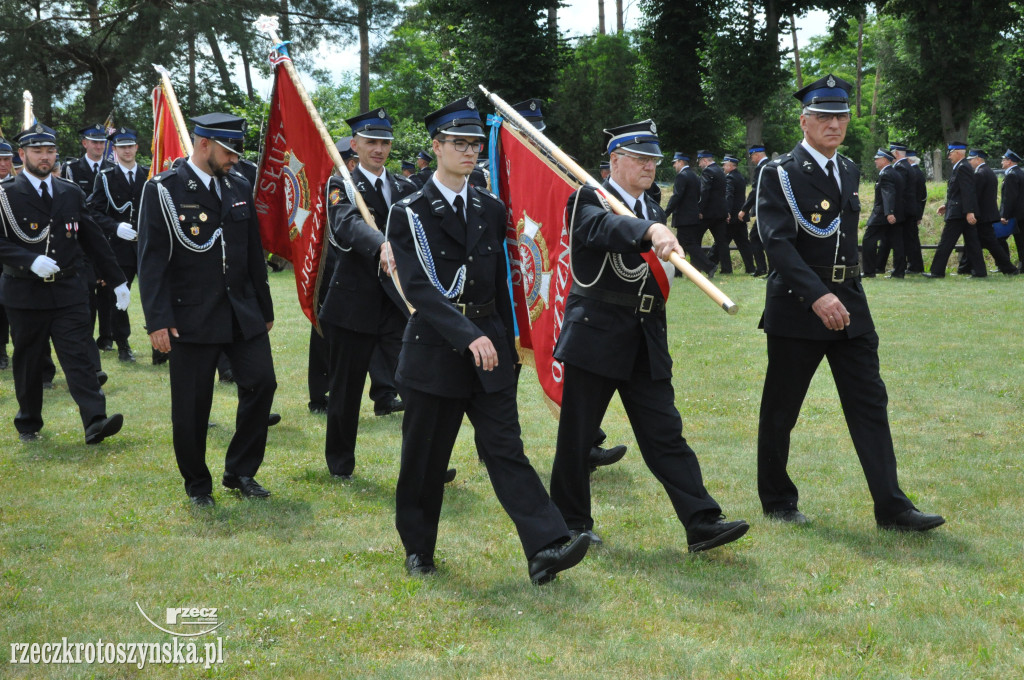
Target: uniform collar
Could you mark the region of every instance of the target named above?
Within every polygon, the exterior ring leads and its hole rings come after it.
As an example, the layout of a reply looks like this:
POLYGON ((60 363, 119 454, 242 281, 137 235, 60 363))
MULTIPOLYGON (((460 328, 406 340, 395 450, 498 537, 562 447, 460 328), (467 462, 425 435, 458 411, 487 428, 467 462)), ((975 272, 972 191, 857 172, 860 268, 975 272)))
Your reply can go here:
POLYGON ((437 180, 436 174, 431 176, 431 180, 438 189, 443 197, 454 211, 454 203, 456 196, 461 196, 463 200, 463 205, 468 207, 468 176, 460 191, 456 192, 445 186, 437 180))
POLYGON ((801 144, 808 153, 827 175, 827 170, 826 166, 828 161, 831 160, 836 172, 838 173, 839 166, 838 161, 838 152, 834 153, 832 157, 827 157, 823 154, 815 149, 808 143, 806 139, 802 139, 801 144))
POLYGON ((640 196, 634 196, 621 187, 610 175, 607 181, 609 184, 618 194, 624 198, 628 198, 632 199, 630 203, 627 207, 631 210, 633 210, 637 201, 640 201, 644 214, 640 215, 637 215, 638 218, 647 219, 646 212, 646 202, 642 198, 644 194, 641 192, 640 196))
POLYGON ((124 175, 127 180, 128 172, 138 172, 138 164, 134 163, 130 168, 118 162, 117 165, 120 170, 124 175))
POLYGON ((40 194, 40 185, 45 182, 47 185, 47 189, 51 197, 53 196, 53 188, 52 175, 48 175, 45 179, 40 179, 30 172, 24 171, 23 173, 29 181, 37 194, 40 194))
POLYGON ((209 188, 210 182, 213 178, 210 174, 202 170, 192 161, 191 156, 186 163, 201 182, 205 188, 209 188))

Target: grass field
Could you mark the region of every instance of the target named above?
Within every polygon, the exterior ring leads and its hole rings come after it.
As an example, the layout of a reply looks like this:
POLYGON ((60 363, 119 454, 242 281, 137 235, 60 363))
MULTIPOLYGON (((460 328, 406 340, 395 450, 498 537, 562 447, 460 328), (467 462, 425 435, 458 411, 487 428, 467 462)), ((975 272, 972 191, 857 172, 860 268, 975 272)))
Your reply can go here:
MULTIPOLYGON (((742 275, 716 277, 715 282, 742 307, 738 317, 726 316, 693 286, 677 278, 668 307, 677 399, 689 441, 700 457, 707 485, 729 516, 752 522, 747 538, 697 557, 687 554, 685 536, 662 489, 643 465, 617 398, 604 422, 610 440, 631 445, 625 461, 594 474, 594 514, 605 543, 552 585, 532 587, 514 529, 495 499, 476 457, 468 423, 453 453, 459 479, 447 488, 434 579, 409 579, 393 520, 393 495, 400 442, 400 417, 374 418, 370 402, 364 403, 355 478, 347 484, 330 479, 323 458, 324 420, 306 411, 305 368, 308 326, 299 313, 290 272, 270 275, 279 319, 271 335, 279 384, 275 407, 285 419, 271 431, 260 480, 274 495, 264 502, 245 500, 215 486, 216 510, 199 514, 190 510, 172 454, 166 367, 120 364, 106 352, 108 410, 125 413, 125 430, 97 447, 85 447, 78 415, 61 375, 45 398, 43 438, 35 445, 20 445, 11 421, 16 411, 11 372, 0 372, 0 613, 4 656, 0 677, 447 678, 1010 678, 1024 669, 1022 558, 1022 413, 1021 320, 1024 316, 1024 278, 871 280, 866 283, 881 341, 881 359, 903 488, 924 511, 943 513, 949 524, 927 535, 896 535, 875 529, 871 504, 827 368, 816 375, 793 438, 792 468, 811 525, 798 529, 762 519, 755 487, 756 422, 765 361, 764 336, 757 328, 765 282, 742 275), (216 607, 221 628, 200 641, 222 637, 222 665, 12 665, 12 643, 171 641, 144 620, 136 603, 158 624, 169 607, 216 607)), ((527 452, 547 483, 557 426, 525 372, 519 397, 527 452)), ((234 390, 217 387, 208 459, 216 481, 233 428, 234 390)), ((142 315, 135 300, 131 309, 138 334, 142 315)))

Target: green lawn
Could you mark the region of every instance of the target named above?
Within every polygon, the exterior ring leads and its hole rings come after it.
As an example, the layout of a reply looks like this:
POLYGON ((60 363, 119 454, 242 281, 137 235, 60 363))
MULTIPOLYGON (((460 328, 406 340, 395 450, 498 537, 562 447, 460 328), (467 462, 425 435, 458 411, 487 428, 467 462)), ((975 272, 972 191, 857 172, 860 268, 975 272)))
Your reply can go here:
MULTIPOLYGON (((1024 278, 872 280, 866 283, 882 342, 881 357, 903 488, 923 510, 945 514, 949 524, 925 536, 896 535, 875 529, 871 504, 827 368, 815 377, 793 439, 792 469, 811 525, 798 529, 762 519, 755 487, 756 422, 765 360, 764 337, 757 327, 765 282, 738 274, 714 279, 742 308, 730 318, 685 280, 677 279, 668 305, 677 397, 689 441, 701 459, 707 485, 731 518, 748 518, 753 528, 739 543, 696 556, 687 554, 685 535, 658 483, 643 465, 617 399, 604 422, 611 441, 631 445, 625 461, 594 475, 594 513, 605 544, 550 586, 532 587, 513 527, 496 501, 475 455, 468 423, 453 453, 459 479, 447 489, 438 550, 440 574, 426 580, 406 578, 392 512, 402 420, 374 417, 368 400, 363 407, 356 476, 349 484, 332 481, 323 462, 324 419, 307 413, 305 369, 308 326, 299 313, 290 272, 270 275, 279 318, 272 334, 279 385, 275 407, 285 419, 272 430, 259 479, 274 495, 265 502, 243 500, 216 486, 216 510, 199 514, 190 510, 172 454, 167 368, 150 366, 141 336, 135 343, 141 362, 127 367, 106 352, 108 409, 125 413, 125 430, 97 447, 85 447, 78 415, 61 375, 45 400, 42 440, 21 446, 11 422, 16 410, 11 371, 0 372, 0 605, 5 659, 0 677, 593 678, 1018 678, 1024 663, 1022 636, 1022 379, 1020 347, 1024 278), (11 644, 55 641, 170 642, 140 616, 136 602, 159 624, 167 607, 218 607, 219 630, 200 641, 222 636, 224 663, 213 667, 10 664, 11 644)), ((526 449, 546 483, 550 471, 556 425, 526 372, 519 391, 526 449)), ((208 459, 216 480, 233 427, 234 390, 220 385, 215 400, 208 459)), ((137 299, 131 309, 136 330, 142 325, 137 299)))

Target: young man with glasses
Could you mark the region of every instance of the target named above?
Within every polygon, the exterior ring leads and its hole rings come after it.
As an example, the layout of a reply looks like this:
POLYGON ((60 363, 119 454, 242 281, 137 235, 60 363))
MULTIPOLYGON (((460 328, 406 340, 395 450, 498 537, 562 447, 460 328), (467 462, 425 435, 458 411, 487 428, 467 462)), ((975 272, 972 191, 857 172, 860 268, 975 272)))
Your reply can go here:
POLYGON ((718 504, 705 489, 697 457, 682 435, 682 420, 676 408, 668 346, 665 302, 669 281, 662 264, 673 252, 683 257, 684 251, 665 223, 665 212, 646 194, 662 154, 654 122, 647 120, 606 130, 612 175, 603 185, 605 192, 620 199, 636 216, 614 215, 594 188, 583 187, 568 198, 566 213, 569 217, 571 270, 574 277, 554 355, 564 366, 563 398, 551 482, 551 494, 574 535, 588 535, 595 541, 587 458, 595 431, 601 423, 613 394, 618 391, 645 464, 664 486, 680 522, 684 525, 690 552, 707 550, 738 539, 750 528, 744 520, 725 522, 718 504))
POLYGON ((425 122, 439 166, 421 190, 392 206, 387 231, 404 296, 415 309, 406 327, 396 377, 405 405, 401 461, 396 491, 396 526, 406 552, 405 568, 410 575, 426 575, 436 572, 434 555, 447 465, 464 416, 468 417, 484 446, 477 447, 500 503, 517 528, 533 583, 545 583, 582 560, 591 542, 586 535, 570 539, 569 530, 524 453, 517 408, 516 387, 518 357, 513 332, 512 306, 506 276, 505 207, 494 196, 467 183, 485 139, 482 120, 472 98, 464 98, 426 116, 425 122))
POLYGON ((787 471, 791 435, 810 382, 823 358, 827 358, 853 442, 873 497, 876 522, 880 528, 901 531, 926 531, 945 523, 941 516, 921 513, 900 489, 887 411, 888 395, 879 374, 878 341, 861 281, 858 253, 859 170, 852 161, 836 152, 845 137, 850 118, 849 99, 851 84, 830 74, 794 94, 803 106, 799 121, 805 137, 793 150, 765 166, 760 179, 757 208, 758 228, 773 269, 767 280, 765 306, 760 326, 766 332, 768 360, 761 405, 758 438, 758 489, 765 516, 790 524, 806 524, 808 519, 798 508, 798 490, 787 471))

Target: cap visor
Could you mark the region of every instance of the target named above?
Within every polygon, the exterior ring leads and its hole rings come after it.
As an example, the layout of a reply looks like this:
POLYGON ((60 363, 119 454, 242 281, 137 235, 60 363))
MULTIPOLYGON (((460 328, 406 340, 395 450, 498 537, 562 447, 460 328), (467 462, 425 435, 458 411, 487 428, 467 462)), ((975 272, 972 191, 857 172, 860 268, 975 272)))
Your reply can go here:
POLYGON ((805 110, 814 112, 831 113, 847 113, 851 111, 848 102, 818 102, 806 106, 805 110))
POLYGON ((370 139, 393 140, 394 138, 393 134, 382 130, 372 130, 368 131, 362 131, 354 133, 356 137, 358 136, 370 139))
POLYGON ((242 139, 234 140, 215 138, 210 138, 218 144, 231 152, 239 155, 243 153, 244 144, 242 139))
POLYGON ((661 158, 663 155, 659 145, 651 142, 639 143, 621 145, 612 151, 622 150, 641 155, 661 158))

